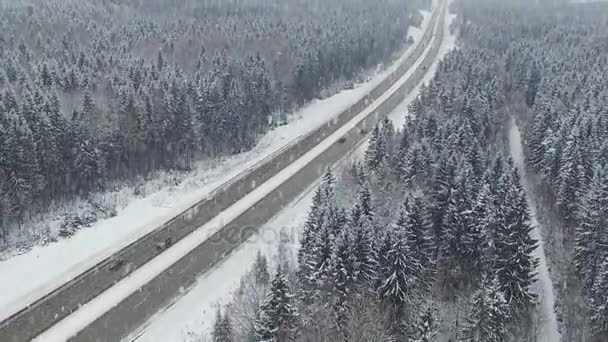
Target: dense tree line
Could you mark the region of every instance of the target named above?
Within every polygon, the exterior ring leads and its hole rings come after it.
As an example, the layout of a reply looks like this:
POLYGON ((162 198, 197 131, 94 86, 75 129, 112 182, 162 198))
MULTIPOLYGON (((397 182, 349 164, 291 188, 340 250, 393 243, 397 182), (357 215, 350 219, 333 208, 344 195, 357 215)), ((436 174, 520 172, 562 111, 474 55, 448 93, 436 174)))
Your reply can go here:
POLYGON ((25 2, 2 1, 0 43, 0 213, 2 224, 2 240, 6 239, 7 229, 37 211, 44 210, 46 204, 101 189, 111 181, 130 179, 159 170, 189 169, 196 158, 237 153, 252 148, 259 136, 281 121, 289 111, 318 96, 331 87, 351 81, 363 71, 388 60, 394 52, 405 46, 408 25, 420 19, 412 14, 426 1, 327 1, 275 0, 197 1, 191 0, 115 1, 38 0, 25 2))
POLYGON ((534 315, 536 300, 532 287, 535 281, 537 261, 534 252, 538 243, 529 236, 532 229, 528 205, 518 172, 504 147, 503 125, 508 119, 502 110, 506 100, 503 90, 507 81, 494 72, 501 62, 493 49, 468 47, 482 38, 465 35, 462 49, 452 52, 441 62, 434 78, 410 106, 408 120, 400 130, 387 119, 372 131, 369 145, 362 159, 336 176, 328 171, 315 194, 303 231, 288 296, 266 285, 265 300, 251 311, 259 313, 253 320, 267 326, 265 310, 281 295, 287 308, 298 307, 274 322, 273 331, 288 331, 287 335, 271 334, 261 338, 252 327, 239 326, 237 340, 266 341, 435 341, 447 339, 480 342, 513 340, 520 341, 535 340, 529 323, 534 315), (447 315, 446 307, 454 309, 456 314, 447 315))
POLYGON ((527 159, 532 184, 537 195, 542 201, 539 209, 553 264, 552 270, 559 286, 560 310, 564 324, 562 330, 564 341, 604 341, 608 339, 608 292, 606 288, 608 248, 608 85, 605 81, 608 77, 608 6, 604 4, 562 4, 554 6, 538 6, 532 3, 495 3, 491 6, 474 8, 478 3, 466 1, 468 17, 475 24, 462 26, 462 34, 489 37, 482 42, 503 55, 507 81, 505 91, 516 95, 528 108, 517 116, 526 129, 527 159))

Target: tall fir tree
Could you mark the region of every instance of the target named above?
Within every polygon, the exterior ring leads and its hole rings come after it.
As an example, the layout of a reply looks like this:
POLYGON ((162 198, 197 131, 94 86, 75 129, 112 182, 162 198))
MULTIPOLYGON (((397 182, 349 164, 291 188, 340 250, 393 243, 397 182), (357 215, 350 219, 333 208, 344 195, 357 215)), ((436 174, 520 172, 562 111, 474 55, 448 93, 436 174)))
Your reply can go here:
POLYGON ((270 275, 268 271, 268 262, 266 256, 259 250, 254 263, 254 269, 253 267, 255 279, 257 284, 263 286, 268 286, 270 279, 270 275))
POLYGON ((283 342, 290 341, 295 335, 297 328, 299 315, 295 301, 286 278, 280 268, 278 268, 273 278, 267 298, 261 308, 260 316, 255 325, 255 329, 256 341, 263 342, 283 342))
POLYGON ((413 258, 419 263, 421 268, 420 279, 422 288, 429 292, 433 283, 435 267, 435 260, 433 252, 435 248, 432 237, 432 233, 430 221, 423 201, 420 197, 416 197, 406 201, 404 205, 404 214, 406 216, 399 219, 406 221, 402 223, 410 233, 407 235, 408 243, 412 251, 413 258))
POLYGON ((600 267, 598 279, 593 286, 592 291, 592 296, 589 305, 591 312, 591 323, 594 336, 600 341, 604 341, 608 336, 608 257, 605 257, 600 267))
POLYGON ((499 280, 495 277, 491 280, 486 277, 483 278, 479 288, 473 294, 470 300, 469 311, 467 319, 460 332, 458 340, 462 342, 501 342, 505 341, 507 329, 507 324, 509 321, 509 306, 505 298, 504 294, 500 289, 499 280))
POLYGON ((365 161, 366 168, 370 173, 375 173, 378 169, 383 163, 387 157, 386 142, 384 134, 383 134, 379 125, 377 125, 373 130, 370 138, 368 147, 365 153, 364 161, 365 161))
POLYGON ((414 336, 408 340, 410 342, 438 342, 438 327, 436 314, 434 310, 430 307, 422 312, 421 316, 416 325, 416 328, 413 334, 414 336))
POLYGON ((588 290, 592 288, 595 281, 599 275, 599 270, 601 263, 608 255, 608 217, 606 214, 606 208, 608 208, 608 177, 604 169, 598 169, 595 173, 592 181, 588 188, 586 196, 584 196, 578 215, 578 224, 575 233, 575 246, 573 258, 577 272, 583 281, 584 285, 588 290))
POLYGON ((501 288, 507 301, 523 309, 531 307, 535 299, 535 295, 531 291, 531 286, 535 282, 538 260, 534 255, 534 251, 537 247, 537 241, 531 237, 532 227, 530 219, 530 215, 526 196, 520 183, 519 174, 517 170, 510 161, 502 183, 506 191, 503 204, 505 219, 497 228, 494 242, 496 257, 494 265, 501 288))
POLYGON ((388 251, 384 263, 379 265, 379 269, 378 276, 380 285, 377 290, 380 299, 388 305, 390 318, 389 323, 393 334, 400 335, 403 321, 408 314, 407 310, 419 294, 420 284, 421 265, 419 261, 414 259, 409 240, 408 235, 411 234, 406 227, 400 225, 405 223, 404 220, 398 220, 395 229, 395 238, 391 247, 388 251))
POLYGON ((218 309, 212 333, 212 342, 234 342, 233 331, 231 321, 227 311, 223 316, 219 307, 218 309))

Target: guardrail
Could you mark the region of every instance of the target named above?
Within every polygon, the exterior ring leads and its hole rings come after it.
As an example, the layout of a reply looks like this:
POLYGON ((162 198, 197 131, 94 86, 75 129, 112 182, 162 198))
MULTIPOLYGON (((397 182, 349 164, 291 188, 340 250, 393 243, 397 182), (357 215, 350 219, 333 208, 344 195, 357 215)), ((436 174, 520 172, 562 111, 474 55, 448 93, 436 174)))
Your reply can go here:
MULTIPOLYGON (((253 165, 232 179, 216 188, 204 199, 190 207, 155 230, 145 235, 43 297, 14 314, 0 323, 0 341, 29 341, 55 323, 73 312, 79 307, 113 285, 136 269, 161 253, 172 244, 180 240, 198 228, 270 178, 348 122, 389 89, 420 57, 427 48, 440 12, 436 9, 420 42, 401 65, 367 95, 331 120, 308 134, 299 137, 289 144, 253 165)), ((208 255, 215 255, 219 250, 218 245, 209 247, 208 255)), ((94 340, 99 340, 102 335, 95 335, 94 340)), ((207 260, 217 260, 213 257, 207 260)), ((121 324, 126 323, 124 319, 121 324)))

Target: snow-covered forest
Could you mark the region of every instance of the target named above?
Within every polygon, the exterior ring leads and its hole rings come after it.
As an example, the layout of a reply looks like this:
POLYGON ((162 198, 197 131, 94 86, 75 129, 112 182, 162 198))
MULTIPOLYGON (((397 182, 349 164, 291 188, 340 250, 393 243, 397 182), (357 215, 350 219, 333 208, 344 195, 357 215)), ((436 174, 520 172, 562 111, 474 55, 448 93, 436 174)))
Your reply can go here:
MULTIPOLYGON (((23 224, 55 203, 87 195, 130 180, 144 178, 160 170, 187 170, 199 159, 238 153, 252 148, 260 135, 284 121, 286 115, 313 98, 325 96, 352 83, 366 71, 390 60, 394 53, 407 46, 408 25, 421 22, 417 9, 429 6, 430 1, 256 0, 177 0, 116 1, 44 0, 18 1, 2 0, 0 4, 0 228, 0 244, 4 246, 23 224)), ((75 217, 67 226, 78 226, 96 218, 75 217)))
POLYGON ((558 313, 563 323, 563 341, 608 341, 608 83, 608 6, 604 3, 598 3, 546 13, 537 11, 528 25, 529 29, 507 52, 515 86, 521 89, 524 85, 529 110, 520 112, 520 120, 526 120, 528 148, 528 164, 535 192, 539 199, 539 220, 543 222, 553 274, 560 301, 558 313), (556 17, 561 24, 554 27, 556 17))
POLYGON ((373 130, 365 156, 350 167, 326 173, 316 191, 297 251, 297 263, 279 262, 278 270, 267 266, 268 262, 261 254, 229 305, 220 310, 211 337, 213 341, 476 341, 553 341, 556 334, 564 341, 607 341, 608 337, 608 93, 608 5, 602 4, 574 5, 551 1, 456 0, 452 9, 458 13, 459 47, 442 61, 433 80, 409 107, 409 118, 404 127, 395 127, 387 120, 373 130), (521 175, 511 156, 508 131, 513 119, 524 133, 527 170, 521 175), (556 310, 559 331, 547 336, 541 303, 545 291, 556 292, 556 310), (542 233, 552 279, 540 279, 538 251, 542 244, 533 238, 535 228, 542 233), (554 290, 539 287, 540 281, 552 281, 554 290))

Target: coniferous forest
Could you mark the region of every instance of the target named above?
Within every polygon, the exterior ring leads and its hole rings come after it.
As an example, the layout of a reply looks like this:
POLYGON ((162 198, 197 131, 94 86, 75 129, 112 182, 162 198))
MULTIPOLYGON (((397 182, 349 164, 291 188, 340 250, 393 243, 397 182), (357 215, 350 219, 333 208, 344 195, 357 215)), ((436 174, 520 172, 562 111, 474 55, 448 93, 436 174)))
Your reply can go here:
POLYGON ((456 0, 451 8, 457 15, 458 47, 443 59, 433 79, 410 105, 406 125, 397 128, 387 119, 374 129, 365 154, 349 166, 327 172, 317 188, 298 242, 295 262, 283 257, 273 267, 261 253, 230 304, 220 310, 211 337, 216 341, 469 341, 474 342, 537 341, 541 325, 538 264, 540 244, 532 230, 540 229, 556 301, 555 310, 562 341, 608 341, 608 163, 608 3, 579 5, 554 1, 490 1, 456 0), (512 121, 522 133, 526 167, 522 175, 511 156, 509 136, 512 121))
MULTIPOLYGON (((223 156, 249 150, 265 132, 284 121, 285 116, 312 99, 325 96, 353 82, 365 72, 387 62, 406 45, 408 26, 420 24, 418 9, 429 5, 429 1, 303 0, 154 0, 116 1, 44 0, 18 1, 2 0, 0 4, 0 201, 0 243, 5 246, 9 237, 34 215, 45 211, 50 204, 88 195, 119 183, 148 176, 159 170, 189 170, 197 159, 223 156)), ((88 218, 75 218, 74 226, 88 218)))

